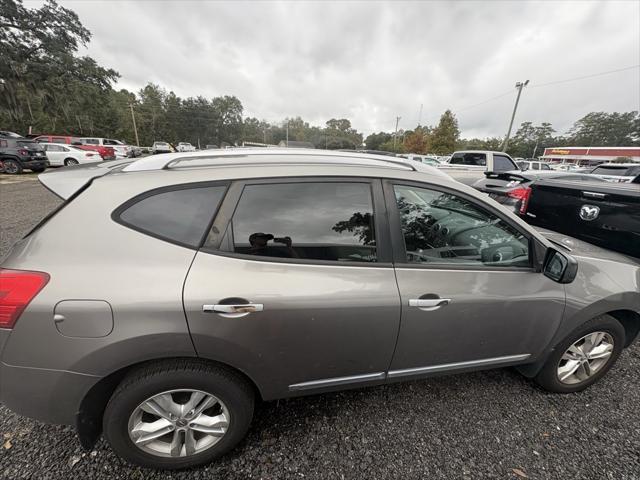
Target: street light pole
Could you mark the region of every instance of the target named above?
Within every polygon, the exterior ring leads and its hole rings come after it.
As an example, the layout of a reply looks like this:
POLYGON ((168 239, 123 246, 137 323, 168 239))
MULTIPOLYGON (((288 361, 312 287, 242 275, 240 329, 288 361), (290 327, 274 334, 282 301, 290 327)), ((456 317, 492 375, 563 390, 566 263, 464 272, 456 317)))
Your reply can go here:
POLYGON ((529 82, 529 79, 524 82, 517 82, 515 86, 518 90, 516 101, 514 107, 511 118, 507 134, 503 143, 502 151, 505 152, 507 148, 509 141, 512 128, 516 113, 518 105, 522 90, 529 82))
POLYGON ((131 113, 133 125, 136 140, 136 144, 139 148, 139 141, 137 129, 134 112, 132 103, 129 103, 129 105, 131 113))
POLYGON ((402 118, 399 116, 396 117, 396 122, 394 138, 394 151, 396 148, 397 136, 399 120, 402 118))

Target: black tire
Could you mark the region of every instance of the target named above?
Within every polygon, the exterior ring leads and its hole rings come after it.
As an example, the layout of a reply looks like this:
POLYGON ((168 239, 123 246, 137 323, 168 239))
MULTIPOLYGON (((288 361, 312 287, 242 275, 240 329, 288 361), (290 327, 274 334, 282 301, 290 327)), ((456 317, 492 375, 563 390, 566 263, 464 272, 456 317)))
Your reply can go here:
POLYGON ((77 165, 79 164, 78 160, 72 158, 68 158, 64 160, 64 165, 67 166, 77 165))
POLYGON ((587 322, 576 329, 561 342, 556 347, 547 360, 543 368, 535 378, 536 383, 548 391, 559 393, 569 393, 582 391, 602 378, 614 364, 622 351, 625 340, 625 329, 616 319, 609 315, 602 315, 587 322), (613 350, 607 362, 591 376, 583 381, 573 384, 566 384, 559 380, 557 370, 562 357, 569 347, 587 334, 598 331, 609 333, 613 340, 613 350))
POLYGON ((179 359, 163 361, 147 365, 131 372, 124 378, 109 400, 103 418, 103 427, 104 435, 114 451, 125 460, 143 467, 174 470, 199 466, 210 462, 228 452, 244 438, 252 420, 255 394, 252 387, 241 375, 230 369, 214 366, 204 361, 179 359), (157 456, 142 450, 133 443, 128 434, 128 421, 133 412, 144 400, 162 392, 181 388, 200 390, 214 395, 226 405, 230 417, 228 429, 218 442, 202 452, 190 456, 178 457, 165 457, 157 456))
POLYGON ((23 172, 23 170, 22 166, 18 161, 11 159, 7 159, 3 160, 3 173, 10 174, 19 174, 23 172))

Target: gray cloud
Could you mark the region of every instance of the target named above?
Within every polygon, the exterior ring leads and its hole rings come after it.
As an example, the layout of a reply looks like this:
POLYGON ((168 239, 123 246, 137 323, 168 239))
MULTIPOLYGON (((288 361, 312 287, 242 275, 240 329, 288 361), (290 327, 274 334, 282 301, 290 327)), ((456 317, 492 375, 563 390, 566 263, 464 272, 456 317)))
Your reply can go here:
MULTIPOLYGON (((314 124, 322 124, 331 117, 349 117, 356 128, 365 132, 393 129, 396 115, 402 116, 400 127, 414 128, 423 103, 423 124, 434 124, 445 109, 451 107, 458 117, 464 136, 503 136, 515 96, 514 82, 530 78, 530 86, 640 64, 640 3, 631 1, 505 2, 322 2, 92 1, 62 0, 62 4, 76 11, 94 36, 86 52, 122 75, 119 86, 137 90, 150 80, 182 96, 236 94, 244 104, 246 114, 273 121, 299 115, 314 124), (511 94, 473 108, 465 108, 511 90, 511 94)), ((525 90, 516 121, 551 122, 561 134, 578 118, 591 111, 626 111, 640 108, 640 69, 563 84, 525 90)))

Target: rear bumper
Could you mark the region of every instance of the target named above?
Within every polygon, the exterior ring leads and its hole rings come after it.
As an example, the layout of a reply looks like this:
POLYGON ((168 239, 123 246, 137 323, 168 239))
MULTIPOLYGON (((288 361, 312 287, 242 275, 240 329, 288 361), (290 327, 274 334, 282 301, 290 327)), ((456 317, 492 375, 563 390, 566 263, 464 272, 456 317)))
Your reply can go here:
POLYGON ((45 168, 50 165, 49 164, 48 160, 45 158, 38 158, 34 159, 22 159, 21 162, 22 167, 28 169, 37 168, 35 169, 41 168, 45 168))
POLYGON ((75 425, 78 411, 82 400, 91 387, 100 379, 99 377, 64 371, 24 367, 11 366, 1 362, 0 367, 0 401, 8 408, 16 413, 48 423, 75 425))

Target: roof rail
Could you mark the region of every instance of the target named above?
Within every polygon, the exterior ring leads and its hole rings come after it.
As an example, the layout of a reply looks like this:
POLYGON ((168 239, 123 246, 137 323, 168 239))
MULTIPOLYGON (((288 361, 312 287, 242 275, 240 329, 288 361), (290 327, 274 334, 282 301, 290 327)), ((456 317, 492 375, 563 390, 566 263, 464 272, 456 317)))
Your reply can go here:
POLYGON ((320 164, 339 164, 365 166, 398 167, 415 171, 423 171, 422 164, 404 159, 379 155, 364 154, 326 150, 322 150, 283 148, 230 148, 222 150, 207 150, 196 152, 161 154, 142 158, 133 162, 124 168, 123 172, 160 170, 173 168, 177 168, 179 163, 200 161, 198 165, 182 165, 186 167, 250 165, 261 164, 297 163, 320 164), (261 157, 259 161, 250 161, 250 157, 261 157), (274 157, 267 161, 264 157, 274 157), (246 161, 237 161, 242 159, 246 161))

